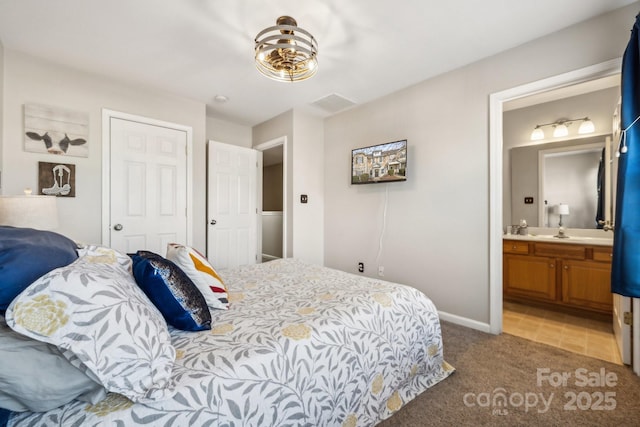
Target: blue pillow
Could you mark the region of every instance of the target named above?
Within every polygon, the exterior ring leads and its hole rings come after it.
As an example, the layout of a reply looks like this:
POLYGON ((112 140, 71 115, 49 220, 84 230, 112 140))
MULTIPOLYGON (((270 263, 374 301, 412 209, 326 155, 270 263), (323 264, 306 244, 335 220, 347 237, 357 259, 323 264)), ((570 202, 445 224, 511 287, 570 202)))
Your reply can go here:
POLYGON ((133 274, 136 282, 162 314, 167 322, 172 326, 179 329, 189 331, 198 331, 211 329, 211 315, 205 299, 196 286, 186 274, 172 262, 155 253, 147 251, 137 251, 137 254, 128 254, 133 262, 133 274))
POLYGON ((26 228, 19 228, 7 226, 0 226, 0 311, 6 310, 12 300, 34 281, 45 274, 55 269, 70 264, 78 258, 76 250, 77 246, 73 241, 57 233, 26 228))

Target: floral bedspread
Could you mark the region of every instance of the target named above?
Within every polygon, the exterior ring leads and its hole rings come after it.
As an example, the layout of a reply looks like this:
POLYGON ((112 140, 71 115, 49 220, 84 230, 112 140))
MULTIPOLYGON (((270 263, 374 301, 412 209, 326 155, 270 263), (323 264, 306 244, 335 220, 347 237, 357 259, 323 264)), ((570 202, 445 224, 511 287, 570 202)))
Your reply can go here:
POLYGON ((170 331, 177 354, 172 376, 178 390, 173 398, 148 404, 135 404, 120 395, 112 393, 96 406, 76 401, 46 413, 24 413, 12 416, 9 426, 92 426, 96 425, 213 426, 371 426, 388 417, 420 393, 450 375, 454 369, 443 360, 440 326, 436 309, 430 300, 415 288, 354 275, 289 259, 220 272, 229 291, 230 310, 212 312, 212 330, 200 332, 170 331))

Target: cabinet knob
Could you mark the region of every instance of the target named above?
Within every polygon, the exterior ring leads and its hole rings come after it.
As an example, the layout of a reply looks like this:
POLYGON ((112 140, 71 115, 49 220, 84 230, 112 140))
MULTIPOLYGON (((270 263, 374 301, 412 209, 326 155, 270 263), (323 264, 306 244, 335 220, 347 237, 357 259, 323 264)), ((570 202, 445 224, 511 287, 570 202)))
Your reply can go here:
POLYGON ((554 264, 552 263, 550 264, 549 265, 550 268, 554 268, 554 264))
POLYGON ((566 264, 564 267, 565 270, 568 270, 569 268, 568 264, 567 266, 566 264))
POLYGON ((513 250, 516 250, 517 248, 516 244, 515 246, 514 244, 512 247, 513 250))

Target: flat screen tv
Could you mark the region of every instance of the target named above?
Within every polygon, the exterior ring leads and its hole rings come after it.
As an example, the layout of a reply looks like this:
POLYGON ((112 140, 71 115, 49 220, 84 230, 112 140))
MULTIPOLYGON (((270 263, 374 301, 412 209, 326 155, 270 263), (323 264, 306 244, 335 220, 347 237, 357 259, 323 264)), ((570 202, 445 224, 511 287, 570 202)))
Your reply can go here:
POLYGON ((352 150, 351 179, 351 184, 367 184, 406 181, 407 151, 407 140, 401 140, 352 150))

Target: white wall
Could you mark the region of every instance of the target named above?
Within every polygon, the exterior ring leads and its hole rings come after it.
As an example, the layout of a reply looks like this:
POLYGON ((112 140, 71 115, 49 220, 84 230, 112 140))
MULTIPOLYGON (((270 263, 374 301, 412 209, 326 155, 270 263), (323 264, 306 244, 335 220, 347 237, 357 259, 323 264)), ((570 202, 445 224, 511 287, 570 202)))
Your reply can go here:
POLYGON ((217 118, 206 116, 206 140, 211 140, 219 142, 241 146, 250 148, 252 145, 252 128, 249 126, 240 125, 217 118))
POLYGON ((640 5, 636 4, 563 30, 514 49, 469 65, 327 119, 325 131, 325 265, 356 273, 357 261, 364 261, 367 275, 375 276, 380 236, 382 232, 386 190, 388 194, 386 225, 379 263, 385 267, 385 278, 414 286, 429 295, 441 311, 484 325, 489 324, 489 145, 488 110, 490 94, 523 84, 620 57, 628 41, 629 33, 640 5), (408 138, 408 182, 381 185, 353 186, 349 185, 350 149, 358 147, 402 139, 408 138))
POLYGON ((60 226, 57 231, 80 241, 96 243, 101 243, 101 183, 102 177, 101 110, 105 108, 193 127, 193 245, 204 253, 205 247, 205 159, 205 104, 159 91, 124 84, 106 77, 87 73, 10 50, 5 48, 4 134, 3 156, 4 194, 21 194, 25 187, 37 188, 37 171, 38 161, 61 161, 59 156, 27 152, 23 151, 23 107, 25 103, 37 103, 88 112, 90 116, 89 158, 65 157, 65 162, 76 165, 76 198, 59 198, 60 226))
POLYGON ((300 259, 320 265, 324 265, 324 177, 325 169, 323 144, 324 138, 323 124, 322 120, 295 109, 294 114, 293 171, 293 256, 300 259), (302 194, 307 195, 309 201, 305 204, 301 203, 300 198, 302 194))

